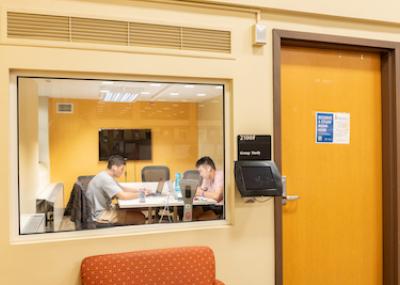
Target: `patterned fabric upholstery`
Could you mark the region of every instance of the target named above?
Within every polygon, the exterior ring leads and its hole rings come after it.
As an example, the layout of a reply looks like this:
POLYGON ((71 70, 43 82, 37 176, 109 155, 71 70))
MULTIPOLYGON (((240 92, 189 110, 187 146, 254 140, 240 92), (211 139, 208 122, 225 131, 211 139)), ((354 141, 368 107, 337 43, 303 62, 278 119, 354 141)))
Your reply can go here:
POLYGON ((221 282, 216 280, 215 275, 215 262, 214 255, 211 249, 207 247, 187 247, 185 248, 178 248, 155 250, 142 251, 117 254, 111 254, 88 257, 84 259, 81 265, 81 275, 82 285, 96 285, 100 284, 107 285, 194 285, 225 285, 221 282))

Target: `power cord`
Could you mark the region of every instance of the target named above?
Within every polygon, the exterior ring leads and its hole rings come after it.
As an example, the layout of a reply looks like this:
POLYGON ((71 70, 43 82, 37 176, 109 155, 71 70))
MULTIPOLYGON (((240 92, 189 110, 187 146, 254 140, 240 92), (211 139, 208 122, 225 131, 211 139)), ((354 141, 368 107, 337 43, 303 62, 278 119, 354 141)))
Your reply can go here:
POLYGON ((245 198, 245 203, 256 203, 254 202, 264 203, 274 198, 272 197, 267 197, 264 199, 263 199, 260 197, 252 197, 250 198, 245 198))

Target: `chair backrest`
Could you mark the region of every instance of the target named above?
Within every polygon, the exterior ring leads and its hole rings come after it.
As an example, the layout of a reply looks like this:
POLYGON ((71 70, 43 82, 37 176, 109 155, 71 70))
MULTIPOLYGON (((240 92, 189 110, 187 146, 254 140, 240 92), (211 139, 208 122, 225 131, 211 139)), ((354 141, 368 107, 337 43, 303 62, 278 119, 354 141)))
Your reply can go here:
POLYGON ((85 191, 87 190, 89 183, 95 176, 93 175, 87 175, 83 176, 78 176, 77 180, 82 186, 82 190, 85 191))
POLYGON ((147 166, 142 169, 141 175, 142 173, 142 181, 145 182, 157 182, 161 180, 165 181, 170 180, 170 171, 168 167, 166 166, 147 166))
POLYGON ((88 257, 83 260, 81 266, 81 275, 82 285, 95 284, 116 284, 112 281, 119 280, 117 284, 135 285, 151 285, 155 284, 176 285, 212 285, 216 284, 215 268, 215 260, 213 252, 209 247, 184 247, 179 248, 152 250, 115 254, 111 254, 88 257))
POLYGON ((190 179, 197 180, 199 181, 199 185, 201 185, 202 179, 198 170, 188 170, 184 172, 183 177, 185 179, 190 179))
POLYGON ((94 221, 92 219, 92 206, 90 200, 86 196, 85 192, 84 187, 81 182, 77 181, 74 184, 69 201, 67 207, 66 211, 70 216, 70 220, 75 223, 76 230, 87 229, 91 229, 96 228, 94 221))

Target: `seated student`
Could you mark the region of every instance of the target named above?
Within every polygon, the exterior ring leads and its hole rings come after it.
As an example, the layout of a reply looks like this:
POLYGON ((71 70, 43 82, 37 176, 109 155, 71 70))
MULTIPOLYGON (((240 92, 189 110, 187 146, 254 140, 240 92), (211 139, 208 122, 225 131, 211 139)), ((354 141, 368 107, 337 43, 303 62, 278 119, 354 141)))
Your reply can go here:
MULTIPOLYGON (((199 173, 202 178, 202 184, 198 188, 196 192, 196 197, 203 197, 212 199, 219 203, 223 200, 224 190, 224 174, 222 170, 217 170, 214 161, 210 157, 206 156, 199 159, 196 163, 196 167, 199 173)), ((223 206, 203 206, 201 207, 194 207, 193 216, 195 219, 202 220, 210 220, 218 218, 223 212, 223 206)))
POLYGON ((122 186, 115 180, 124 174, 126 163, 123 157, 117 155, 113 155, 108 159, 107 169, 96 175, 89 183, 86 195, 91 204, 93 220, 98 223, 125 224, 145 224, 145 217, 140 210, 132 209, 116 209, 115 205, 112 205, 112 199, 116 197, 122 200, 128 200, 138 198, 140 194, 139 190, 122 186))

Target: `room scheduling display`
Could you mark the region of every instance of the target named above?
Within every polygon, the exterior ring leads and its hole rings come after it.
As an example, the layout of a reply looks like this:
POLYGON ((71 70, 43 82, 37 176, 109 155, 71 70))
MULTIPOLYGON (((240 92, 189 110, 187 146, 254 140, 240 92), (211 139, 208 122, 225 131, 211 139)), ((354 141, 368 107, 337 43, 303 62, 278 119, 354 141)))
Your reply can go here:
POLYGON ((282 193, 282 187, 281 176, 274 162, 272 161, 235 161, 235 176, 236 184, 240 193, 244 197, 267 196, 280 196, 282 193))
POLYGON ((273 178, 272 170, 268 167, 250 166, 248 167, 244 167, 242 170, 242 176, 247 179, 243 179, 246 189, 251 190, 273 189, 276 188, 276 184, 273 178))

